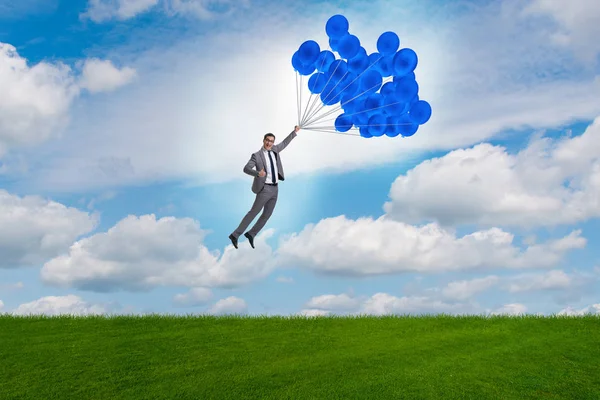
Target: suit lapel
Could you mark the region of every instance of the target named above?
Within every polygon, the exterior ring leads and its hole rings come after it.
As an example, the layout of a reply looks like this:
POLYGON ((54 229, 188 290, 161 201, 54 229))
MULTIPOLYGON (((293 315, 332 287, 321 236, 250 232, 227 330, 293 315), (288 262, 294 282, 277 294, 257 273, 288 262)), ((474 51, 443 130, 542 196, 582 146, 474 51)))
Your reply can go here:
MULTIPOLYGON (((281 162, 278 156, 278 155, 279 154, 274 151, 272 151, 275 158, 274 162, 276 163, 279 172, 278 175, 281 175, 282 165, 281 167, 281 162)), ((258 152, 262 161, 264 167, 266 172, 267 164, 266 157, 265 157, 263 148, 261 148, 258 152)))
POLYGON ((265 167, 266 169, 266 163, 267 165, 266 161, 263 151, 262 147, 258 152, 262 161, 264 169, 265 167))

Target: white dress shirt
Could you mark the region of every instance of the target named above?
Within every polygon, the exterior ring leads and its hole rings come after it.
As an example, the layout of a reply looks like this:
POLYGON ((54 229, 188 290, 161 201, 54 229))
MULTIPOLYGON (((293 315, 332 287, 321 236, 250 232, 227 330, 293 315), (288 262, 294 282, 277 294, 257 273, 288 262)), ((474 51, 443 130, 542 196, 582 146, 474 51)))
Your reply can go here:
POLYGON ((273 165, 275 172, 275 178, 273 181, 271 174, 271 167, 270 162, 269 153, 267 150, 263 149, 263 153, 266 161, 266 165, 265 170, 266 174, 266 183, 278 183, 278 173, 277 164, 275 156, 275 155, 271 150, 271 157, 273 160, 273 165))

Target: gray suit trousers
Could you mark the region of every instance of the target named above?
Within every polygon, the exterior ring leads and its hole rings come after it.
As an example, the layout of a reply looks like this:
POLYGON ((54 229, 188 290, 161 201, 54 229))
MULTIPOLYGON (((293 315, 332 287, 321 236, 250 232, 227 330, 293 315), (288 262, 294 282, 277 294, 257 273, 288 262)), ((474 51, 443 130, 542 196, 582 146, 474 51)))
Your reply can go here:
POLYGON ((244 231, 259 213, 262 208, 263 212, 253 227, 247 232, 254 238, 264 226, 273 213, 278 197, 278 186, 265 185, 257 195, 250 211, 245 215, 237 229, 231 234, 235 237, 238 238, 244 231))

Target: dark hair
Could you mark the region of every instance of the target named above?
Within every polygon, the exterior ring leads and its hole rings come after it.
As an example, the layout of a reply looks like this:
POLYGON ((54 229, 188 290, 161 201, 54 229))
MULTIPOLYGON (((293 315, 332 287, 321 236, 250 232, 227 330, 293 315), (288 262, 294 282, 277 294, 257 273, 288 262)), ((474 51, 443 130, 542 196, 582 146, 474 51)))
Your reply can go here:
POLYGON ((271 138, 272 136, 274 141, 275 139, 275 135, 271 133, 267 133, 266 135, 265 133, 263 140, 266 140, 266 138, 271 136, 271 138))

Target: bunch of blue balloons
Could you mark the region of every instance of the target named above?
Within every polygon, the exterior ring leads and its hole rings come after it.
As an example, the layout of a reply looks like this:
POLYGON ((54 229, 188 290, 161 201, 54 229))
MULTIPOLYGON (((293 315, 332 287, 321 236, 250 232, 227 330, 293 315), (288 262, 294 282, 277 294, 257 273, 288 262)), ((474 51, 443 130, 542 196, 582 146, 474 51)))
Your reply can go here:
MULTIPOLYGON (((323 107, 339 104, 338 108, 340 113, 335 118, 334 127, 337 132, 347 132, 355 126, 363 137, 379 137, 385 135, 389 137, 414 135, 420 126, 430 119, 432 110, 429 103, 419 99, 419 89, 414 72, 418 62, 417 54, 410 48, 400 48, 400 39, 396 33, 388 31, 381 34, 376 42, 377 51, 368 54, 358 38, 349 32, 349 21, 342 15, 333 15, 327 22, 325 28, 331 50, 322 50, 317 42, 310 40, 304 41, 293 55, 292 64, 295 70, 302 76, 310 76, 307 85, 311 95, 317 95, 323 107)), ((321 117, 305 120, 302 127, 308 127, 318 121, 321 117)))

